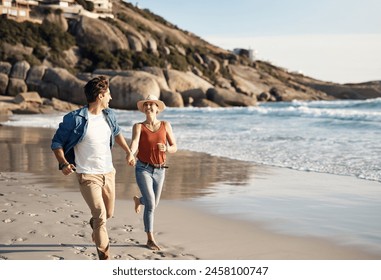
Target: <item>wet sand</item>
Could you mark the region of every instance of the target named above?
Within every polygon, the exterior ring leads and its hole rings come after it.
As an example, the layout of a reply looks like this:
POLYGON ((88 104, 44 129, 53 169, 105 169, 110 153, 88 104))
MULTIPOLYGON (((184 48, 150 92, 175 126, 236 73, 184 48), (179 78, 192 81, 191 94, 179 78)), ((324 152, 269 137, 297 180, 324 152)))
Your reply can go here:
MULTIPOLYGON (((142 216, 134 213, 132 199, 133 195, 139 194, 134 177, 133 169, 125 164, 120 148, 115 146, 113 153, 117 177, 116 190, 117 200, 114 218, 109 220, 108 225, 111 244, 112 258, 116 260, 130 259, 147 260, 155 259, 174 260, 186 260, 209 259, 221 260, 258 259, 270 260, 307 259, 313 260, 350 259, 356 260, 381 259, 381 254, 367 252, 360 247, 344 246, 324 239, 305 236, 291 236, 266 229, 259 223, 237 220, 221 215, 214 215, 202 210, 197 203, 192 203, 192 199, 213 193, 226 181, 239 185, 245 183, 255 171, 266 177, 266 187, 277 183, 271 168, 266 168, 265 174, 262 167, 253 166, 243 162, 214 157, 205 154, 181 151, 169 157, 167 176, 161 202, 156 213, 155 227, 156 237, 163 249, 156 252, 145 249, 145 234, 143 228, 142 216)), ((79 192, 75 176, 64 177, 57 169, 57 163, 50 149, 50 141, 53 131, 48 129, 22 128, 0 126, 0 152, 2 156, 0 163, 0 259, 21 260, 38 260, 61 259, 69 260, 88 259, 97 259, 94 245, 91 241, 91 230, 88 224, 90 213, 79 192)), ((297 172, 299 181, 302 182, 306 172, 297 172)), ((319 180, 319 175, 314 179, 319 180)))

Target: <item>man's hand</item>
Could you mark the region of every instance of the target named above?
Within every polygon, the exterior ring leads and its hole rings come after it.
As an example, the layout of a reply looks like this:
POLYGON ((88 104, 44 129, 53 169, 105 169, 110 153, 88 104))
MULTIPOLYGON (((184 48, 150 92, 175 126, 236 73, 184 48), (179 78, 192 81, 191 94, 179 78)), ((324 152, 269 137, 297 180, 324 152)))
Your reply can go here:
POLYGON ((70 174, 75 172, 76 170, 75 166, 72 164, 70 164, 62 168, 61 172, 62 170, 62 172, 65 176, 70 175, 70 174))
POLYGON ((126 162, 127 160, 128 165, 133 166, 137 165, 136 164, 136 160, 133 154, 131 153, 127 153, 126 158, 126 162))

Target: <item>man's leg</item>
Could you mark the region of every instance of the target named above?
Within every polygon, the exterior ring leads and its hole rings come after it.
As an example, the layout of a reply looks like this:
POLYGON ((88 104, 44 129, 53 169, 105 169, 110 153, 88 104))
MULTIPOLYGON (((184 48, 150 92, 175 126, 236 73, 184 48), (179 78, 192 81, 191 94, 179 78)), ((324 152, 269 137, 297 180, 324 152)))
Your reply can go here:
POLYGON ((105 260, 110 258, 109 247, 109 240, 107 231, 106 227, 107 215, 106 207, 103 198, 104 175, 78 174, 78 178, 80 185, 80 190, 84 199, 89 207, 91 211, 92 217, 91 221, 91 225, 93 229, 93 236, 97 249, 99 259, 105 260))
POLYGON ((102 191, 102 195, 103 199, 106 209, 107 219, 113 217, 115 204, 115 175, 116 173, 115 168, 112 172, 105 174, 104 181, 104 185, 102 191))

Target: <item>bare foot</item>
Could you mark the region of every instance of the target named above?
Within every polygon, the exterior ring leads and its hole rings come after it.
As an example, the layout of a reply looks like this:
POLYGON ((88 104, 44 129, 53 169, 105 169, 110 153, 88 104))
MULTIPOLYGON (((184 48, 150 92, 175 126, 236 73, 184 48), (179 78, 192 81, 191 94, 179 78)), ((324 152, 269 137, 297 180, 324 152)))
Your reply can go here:
POLYGON ((148 240, 146 245, 149 249, 154 250, 161 250, 161 248, 156 244, 154 240, 148 240))
POLYGON ((140 213, 141 207, 141 205, 139 197, 135 196, 134 196, 133 200, 134 198, 135 207, 135 211, 136 213, 140 213))

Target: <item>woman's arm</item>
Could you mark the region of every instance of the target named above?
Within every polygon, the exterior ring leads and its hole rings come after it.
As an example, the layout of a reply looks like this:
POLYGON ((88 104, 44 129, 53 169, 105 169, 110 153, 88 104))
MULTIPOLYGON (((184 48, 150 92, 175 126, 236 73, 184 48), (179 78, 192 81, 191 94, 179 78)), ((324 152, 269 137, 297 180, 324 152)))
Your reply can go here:
POLYGON ((135 123, 137 124, 134 124, 132 132, 132 138, 130 147, 133 154, 136 155, 137 151, 138 151, 138 147, 140 138, 141 130, 141 124, 139 123, 135 123))
POLYGON ((177 152, 177 146, 176 142, 172 129, 171 125, 169 122, 165 122, 165 126, 167 134, 167 140, 168 142, 166 150, 169 153, 173 153, 177 152))

